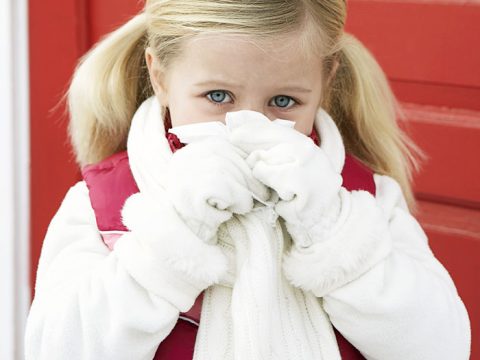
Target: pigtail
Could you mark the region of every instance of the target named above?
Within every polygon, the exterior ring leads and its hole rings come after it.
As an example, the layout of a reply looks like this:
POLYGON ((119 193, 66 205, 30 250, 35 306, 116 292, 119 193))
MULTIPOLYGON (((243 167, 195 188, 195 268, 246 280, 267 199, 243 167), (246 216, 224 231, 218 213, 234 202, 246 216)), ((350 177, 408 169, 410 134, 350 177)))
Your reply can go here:
POLYGON ((93 48, 81 58, 73 76, 67 95, 67 101, 70 118, 69 131, 78 164, 83 165, 97 162, 118 151, 125 149, 127 136, 133 114, 143 101, 153 94, 144 55, 147 39, 146 13, 141 12, 122 26, 105 37, 93 48))
POLYGON ((339 65, 330 85, 323 105, 336 121, 344 140, 347 151, 355 155, 375 172, 390 176, 400 183, 411 212, 415 212, 416 208, 415 200, 411 185, 413 171, 419 169, 419 158, 423 158, 424 154, 404 132, 398 126, 397 119, 404 120, 405 118, 384 73, 370 52, 353 36, 349 34, 343 34, 340 43, 340 50, 335 55, 339 65))

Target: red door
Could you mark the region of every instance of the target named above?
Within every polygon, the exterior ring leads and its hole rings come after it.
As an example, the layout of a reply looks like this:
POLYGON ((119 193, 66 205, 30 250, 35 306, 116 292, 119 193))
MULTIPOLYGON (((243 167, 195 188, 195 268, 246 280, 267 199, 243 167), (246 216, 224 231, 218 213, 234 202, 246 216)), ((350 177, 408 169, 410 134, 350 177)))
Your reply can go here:
MULTIPOLYGON (((349 12, 346 30, 357 36, 372 52, 388 75, 395 93, 404 105, 409 121, 405 124, 414 139, 430 157, 415 180, 415 193, 421 204, 419 218, 430 239, 430 244, 436 255, 451 274, 469 311, 472 325, 472 360, 480 360, 480 307, 476 304, 480 299, 480 218, 480 162, 477 158, 480 148, 480 53, 477 43, 480 30, 480 4, 476 1, 413 0, 409 1, 348 0, 349 12)), ((42 2, 30 0, 31 126, 32 195, 31 226, 32 235, 31 272, 33 285, 40 248, 47 227, 66 191, 79 177, 66 137, 66 119, 62 116, 61 109, 52 110, 65 90, 77 60, 100 36, 112 30, 141 8, 137 0, 47 0, 42 2)))

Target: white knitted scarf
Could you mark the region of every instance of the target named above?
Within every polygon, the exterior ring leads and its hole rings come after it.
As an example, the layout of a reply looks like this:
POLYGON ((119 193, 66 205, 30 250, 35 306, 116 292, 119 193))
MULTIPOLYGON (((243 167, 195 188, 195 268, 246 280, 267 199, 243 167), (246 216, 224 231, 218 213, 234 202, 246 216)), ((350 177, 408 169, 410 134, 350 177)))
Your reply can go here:
MULTIPOLYGON (((274 359, 329 360, 340 360, 340 354, 331 323, 322 306, 322 299, 291 285, 282 273, 282 256, 293 245, 282 218, 272 217, 273 207, 257 202, 254 209, 246 215, 235 215, 228 221, 220 226, 218 235, 219 243, 228 257, 230 266, 228 273, 221 282, 205 289, 200 324, 195 347, 194 360, 270 360, 274 359)), ((133 118, 128 140, 128 154, 133 175, 141 192, 151 193, 164 191, 166 168, 173 153, 165 136, 162 111, 156 98, 152 96, 142 104, 133 118)), ((321 140, 322 149, 328 154, 336 169, 341 170, 344 162, 345 152, 338 129, 327 113, 320 109, 315 120, 315 126, 321 140)))

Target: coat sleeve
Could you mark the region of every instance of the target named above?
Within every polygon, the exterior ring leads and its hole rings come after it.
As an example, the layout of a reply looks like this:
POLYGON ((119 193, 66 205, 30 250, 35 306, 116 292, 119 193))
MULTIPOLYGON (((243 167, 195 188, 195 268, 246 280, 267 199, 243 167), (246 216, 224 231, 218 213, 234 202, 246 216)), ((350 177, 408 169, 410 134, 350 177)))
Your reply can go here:
MULTIPOLYGON (((79 182, 69 190, 58 211, 50 223, 43 245, 39 262, 35 287, 36 293, 28 316, 25 335, 25 351, 27 360, 60 359, 78 360, 105 359, 152 359, 158 346, 174 327, 180 311, 187 311, 208 282, 202 282, 186 275, 170 263, 162 249, 173 247, 167 236, 173 231, 133 231, 122 236, 111 252, 104 244, 97 229, 94 212, 91 207, 87 188, 85 182, 79 182), (165 245, 161 246, 149 246, 149 241, 165 245)), ((175 255, 178 262, 199 255, 194 248, 188 253, 185 239, 174 239, 184 247, 175 255)), ((202 255, 214 262, 220 255, 216 250, 208 249, 202 255)), ((164 214, 165 223, 179 220, 172 214, 164 214)), ((139 213, 144 219, 147 215, 139 213)))
POLYGON ((471 335, 469 318, 465 307, 448 272, 435 257, 428 244, 428 239, 418 222, 409 212, 402 192, 397 182, 391 177, 374 174, 377 191, 376 198, 362 191, 362 200, 357 194, 350 193, 350 206, 343 225, 346 230, 338 232, 329 243, 319 244, 303 253, 296 250, 292 251, 293 257, 287 258, 287 274, 297 286, 308 285, 309 290, 320 297, 333 325, 348 340, 368 359, 383 360, 447 360, 452 359, 469 360, 471 335), (308 271, 300 269, 300 264, 312 263, 308 271))

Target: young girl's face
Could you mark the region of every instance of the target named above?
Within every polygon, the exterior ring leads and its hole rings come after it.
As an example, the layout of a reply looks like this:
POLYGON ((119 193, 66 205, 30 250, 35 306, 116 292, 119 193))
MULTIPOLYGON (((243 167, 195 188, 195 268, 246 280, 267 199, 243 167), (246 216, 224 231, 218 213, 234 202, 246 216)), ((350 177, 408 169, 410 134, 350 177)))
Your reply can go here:
POLYGON ((272 120, 278 118, 296 121, 295 128, 308 136, 311 132, 316 112, 320 104, 322 81, 322 70, 320 57, 306 56, 298 44, 298 35, 293 34, 289 36, 278 37, 268 42, 254 43, 249 37, 228 35, 206 35, 196 37, 186 42, 181 56, 173 61, 165 74, 161 72, 161 67, 149 47, 146 52, 147 63, 153 87, 157 96, 162 104, 169 107, 172 126, 211 121, 224 121, 226 112, 248 109, 260 112, 272 120))

